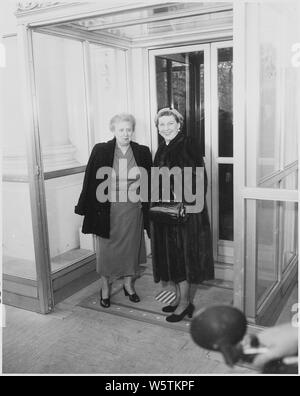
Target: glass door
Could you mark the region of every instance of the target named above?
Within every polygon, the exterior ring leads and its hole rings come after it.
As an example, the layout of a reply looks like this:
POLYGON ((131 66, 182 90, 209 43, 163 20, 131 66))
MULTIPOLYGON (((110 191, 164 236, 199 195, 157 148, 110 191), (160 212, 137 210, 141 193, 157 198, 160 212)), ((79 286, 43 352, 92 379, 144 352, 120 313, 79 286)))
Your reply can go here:
POLYGON ((40 277, 40 271, 36 264, 40 260, 35 253, 35 247, 38 243, 34 233, 36 226, 33 213, 35 208, 31 207, 31 187, 34 182, 31 172, 31 161, 26 132, 22 115, 22 104, 20 92, 21 81, 18 69, 18 61, 17 56, 18 40, 17 35, 3 38, 6 50, 6 67, 1 70, 3 76, 1 93, 2 146, 2 270, 3 274, 2 283, 3 294, 0 299, 4 304, 11 305, 34 311, 43 312, 44 301, 40 302, 43 296, 39 293, 40 277))
POLYGON ((41 221, 41 215, 45 207, 44 202, 40 166, 40 157, 37 125, 34 121, 34 116, 36 109, 34 97, 32 93, 34 73, 32 59, 32 39, 31 32, 23 25, 18 25, 18 35, 7 37, 7 57, 8 67, 4 69, 5 76, 3 93, 11 92, 3 102, 4 139, 3 162, 3 210, 3 303, 17 307, 42 313, 49 313, 53 306, 53 297, 48 256, 49 252, 45 236, 46 229, 41 221))

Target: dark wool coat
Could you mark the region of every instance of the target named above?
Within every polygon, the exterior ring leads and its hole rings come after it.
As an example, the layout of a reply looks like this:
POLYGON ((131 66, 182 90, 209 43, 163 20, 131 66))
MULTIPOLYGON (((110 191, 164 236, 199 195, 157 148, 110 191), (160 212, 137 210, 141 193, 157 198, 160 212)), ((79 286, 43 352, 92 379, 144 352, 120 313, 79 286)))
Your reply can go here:
MULTIPOLYGON (((172 281, 176 283, 186 280, 191 283, 197 283, 214 278, 214 268, 211 233, 207 208, 205 201, 203 212, 190 214, 186 223, 178 225, 164 225, 151 222, 151 236, 153 268, 154 278, 155 282, 164 281, 172 281)), ((200 152, 190 139, 186 137, 183 133, 179 133, 167 146, 164 141, 159 147, 154 160, 154 166, 159 167, 165 166, 169 168, 178 167, 182 169, 185 167, 203 167, 204 163, 200 152)), ((205 194, 207 184, 205 174, 205 194)))
MULTIPOLYGON (((102 167, 113 167, 116 138, 105 143, 96 144, 93 149, 86 168, 82 191, 80 195, 78 203, 75 207, 75 213, 84 216, 82 231, 85 234, 94 234, 104 238, 109 238, 110 234, 110 209, 111 205, 109 201, 101 203, 97 200, 96 191, 99 184, 107 180, 107 176, 103 179, 96 179, 97 170, 102 167)), ((151 173, 152 159, 150 151, 148 147, 132 142, 130 143, 137 166, 146 169, 148 174, 149 184, 151 180, 151 173)), ((149 219, 148 215, 149 207, 149 202, 142 202, 142 207, 144 222, 144 227, 149 235, 149 219)))

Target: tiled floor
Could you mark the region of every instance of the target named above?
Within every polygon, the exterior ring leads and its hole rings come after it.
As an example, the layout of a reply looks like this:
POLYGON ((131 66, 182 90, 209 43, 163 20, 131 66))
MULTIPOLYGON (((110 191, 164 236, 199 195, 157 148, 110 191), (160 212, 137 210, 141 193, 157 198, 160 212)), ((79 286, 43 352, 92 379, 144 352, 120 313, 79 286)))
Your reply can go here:
MULTIPOLYGON (((153 282, 150 263, 143 268, 142 276, 136 281, 136 290, 142 301, 137 304, 132 303, 124 295, 121 282, 114 282, 111 300, 112 304, 109 309, 102 309, 99 304, 99 281, 95 282, 56 306, 53 313, 45 316, 11 307, 6 307, 6 326, 3 332, 3 373, 78 374, 244 374, 256 373, 245 367, 237 366, 232 370, 224 364, 222 356, 218 353, 201 349, 193 342, 189 333, 190 319, 172 325, 165 321, 165 315, 161 310, 164 303, 155 299, 162 289, 161 285, 153 282)), ((217 282, 217 286, 206 284, 198 287, 194 302, 197 310, 212 304, 232 304, 232 289, 225 283, 217 282)))
MULTIPOLYGON (((158 284, 154 284, 150 273, 146 266, 142 277, 136 281, 136 289, 142 300, 137 304, 132 303, 124 296, 119 282, 114 283, 111 308, 104 310, 99 305, 99 280, 56 306, 53 313, 45 316, 7 306, 6 319, 3 341, 3 373, 76 374, 242 374, 253 374, 251 370, 241 366, 231 369, 225 365, 222 357, 219 353, 206 351, 194 344, 189 333, 189 320, 174 324, 167 323, 161 309, 163 303, 155 299, 162 287, 158 284)), ((231 302, 232 292, 229 288, 201 286, 197 292, 195 302, 198 308, 202 308, 214 298, 221 302, 231 302)))

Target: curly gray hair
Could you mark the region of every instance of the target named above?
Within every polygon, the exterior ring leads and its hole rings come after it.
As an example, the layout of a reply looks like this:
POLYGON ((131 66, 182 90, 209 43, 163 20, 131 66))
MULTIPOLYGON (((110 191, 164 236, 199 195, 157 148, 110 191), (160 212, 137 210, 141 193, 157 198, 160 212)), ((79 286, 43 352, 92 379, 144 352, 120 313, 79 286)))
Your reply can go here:
POLYGON ((112 133, 113 132, 115 131, 115 125, 120 122, 125 121, 127 121, 131 123, 133 131, 135 130, 136 123, 136 119, 135 118, 132 114, 126 113, 119 113, 121 114, 117 114, 111 118, 109 126, 109 127, 112 133))

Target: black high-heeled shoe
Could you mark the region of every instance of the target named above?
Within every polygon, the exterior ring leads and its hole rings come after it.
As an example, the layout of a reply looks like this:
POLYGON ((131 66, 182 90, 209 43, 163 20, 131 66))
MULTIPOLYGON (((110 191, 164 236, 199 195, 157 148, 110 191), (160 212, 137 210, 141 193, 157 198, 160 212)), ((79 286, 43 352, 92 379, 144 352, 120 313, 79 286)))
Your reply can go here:
POLYGON ((184 310, 179 314, 173 314, 167 317, 166 320, 166 321, 171 322, 178 322, 182 320, 186 315, 190 318, 192 318, 195 307, 192 303, 189 303, 189 304, 185 310, 184 310))
POLYGON ((123 288, 125 296, 128 296, 130 301, 136 303, 140 302, 140 298, 139 297, 136 293, 136 292, 132 294, 131 293, 130 295, 123 284, 123 288))
POLYGON ((103 300, 102 295, 102 288, 100 291, 100 305, 104 308, 109 308, 110 306, 110 298, 108 297, 109 298, 104 298, 103 300))
POLYGON ((174 306, 170 305, 163 307, 162 310, 163 312, 170 313, 174 312, 177 309, 178 305, 178 304, 174 306))

